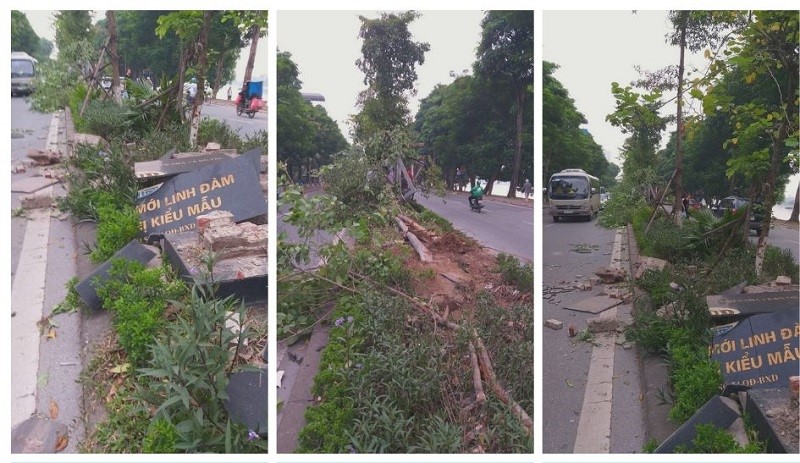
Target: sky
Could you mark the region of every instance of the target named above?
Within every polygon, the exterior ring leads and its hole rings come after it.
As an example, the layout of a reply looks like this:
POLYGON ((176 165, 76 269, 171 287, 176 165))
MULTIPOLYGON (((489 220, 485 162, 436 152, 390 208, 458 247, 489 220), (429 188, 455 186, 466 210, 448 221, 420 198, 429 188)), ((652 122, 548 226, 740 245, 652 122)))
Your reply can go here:
MULTIPOLYGON (((559 66, 554 75, 570 93, 578 110, 583 113, 587 121, 585 127, 602 147, 608 159, 621 166, 618 154, 627 136, 616 127, 605 121, 606 116, 614 111, 614 99, 611 93, 611 82, 619 82, 623 87, 640 77, 633 66, 638 65, 645 70, 656 70, 671 64, 678 65, 679 49, 666 43, 665 38, 671 27, 666 11, 639 11, 634 14, 630 10, 620 11, 544 11, 543 16, 543 30, 542 55, 544 60, 554 62, 559 66), (575 30, 580 30, 582 36, 590 39, 576 40, 575 30)), ((705 71, 706 62, 701 53, 687 53, 685 60, 688 71, 695 70, 705 71)), ((787 187, 787 196, 794 196, 800 176, 795 174, 787 187)), ((701 106, 695 102, 687 106, 685 114, 701 112, 701 106)), ((662 115, 674 115, 676 111, 675 103, 665 105, 662 115)), ((668 133, 664 132, 662 144, 666 144, 668 133)), ((667 129, 675 130, 674 124, 667 129)))
MULTIPOLYGON (((39 36, 55 42, 55 29, 53 26, 53 20, 54 10, 20 10, 25 14, 33 29, 39 36)), ((253 71, 253 80, 266 80, 267 76, 267 61, 268 47, 267 38, 266 36, 259 39, 253 71)), ((249 48, 244 48, 241 52, 237 62, 236 75, 236 83, 233 94, 241 85, 241 81, 244 74, 249 53, 249 48)), ((105 11, 95 9, 94 14, 93 23, 105 18, 105 11)), ((216 97, 225 98, 225 86, 216 97)))
MULTIPOLYGON (((358 112, 355 105, 359 92, 366 88, 363 82, 364 74, 356 67, 355 62, 361 55, 362 42, 358 36, 360 25, 359 14, 372 19, 379 17, 381 12, 371 11, 277 11, 277 44, 280 51, 290 52, 299 69, 303 92, 320 93, 327 99, 323 104, 330 117, 338 123, 343 134, 349 140, 350 127, 347 123, 349 116, 358 112)), ((480 22, 485 14, 481 11, 422 11, 421 16, 412 22, 409 27, 413 41, 430 43, 430 51, 425 54, 425 63, 417 68, 417 96, 410 98, 409 105, 412 117, 418 109, 420 99, 425 98, 437 84, 447 84, 455 80, 450 75, 451 70, 461 75, 466 69, 470 74, 481 32, 480 22)))

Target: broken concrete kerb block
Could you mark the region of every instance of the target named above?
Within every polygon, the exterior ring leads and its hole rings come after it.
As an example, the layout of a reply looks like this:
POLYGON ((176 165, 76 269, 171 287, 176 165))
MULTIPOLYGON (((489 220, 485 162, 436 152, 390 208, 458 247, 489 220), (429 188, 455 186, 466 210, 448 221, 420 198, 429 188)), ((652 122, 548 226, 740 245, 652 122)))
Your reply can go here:
POLYGON ((197 225, 200 240, 205 248, 216 253, 220 259, 251 255, 259 256, 266 255, 267 241, 267 225, 257 225, 247 222, 236 224, 233 220, 233 215, 226 211, 215 211, 205 215, 198 216, 197 225))
POLYGON ((623 269, 613 269, 606 267, 604 267, 597 270, 595 274, 602 279, 603 283, 610 284, 623 281, 625 279, 626 273, 623 269))
POLYGON ((594 317, 587 319, 587 330, 592 333, 609 332, 617 330, 619 323, 616 310, 610 310, 602 313, 596 317, 594 317))
POLYGON ((563 328, 563 322, 560 321, 555 319, 549 319, 544 322, 545 326, 554 330, 559 330, 563 328))

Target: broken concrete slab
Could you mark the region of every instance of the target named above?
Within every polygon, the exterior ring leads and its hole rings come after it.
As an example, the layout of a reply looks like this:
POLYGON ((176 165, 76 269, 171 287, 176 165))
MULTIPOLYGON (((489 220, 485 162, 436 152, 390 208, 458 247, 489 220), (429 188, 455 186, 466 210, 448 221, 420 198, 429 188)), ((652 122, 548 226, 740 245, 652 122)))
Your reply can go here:
POLYGON ((572 304, 564 308, 571 310, 596 314, 603 312, 624 302, 620 299, 616 299, 605 296, 596 296, 591 298, 572 304))
POLYGON ((58 451, 59 441, 67 437, 67 426, 57 421, 47 420, 33 416, 16 427, 11 432, 11 453, 55 453, 58 451))
POLYGON ((86 145, 97 146, 102 145, 104 146, 108 144, 103 138, 97 135, 92 134, 80 133, 75 133, 73 140, 73 145, 85 144, 86 145))
POLYGON ((28 194, 33 193, 59 182, 58 180, 53 178, 37 177, 30 177, 28 178, 19 180, 15 182, 11 183, 11 192, 28 194))
POLYGON ((61 155, 59 152, 51 150, 29 149, 27 152, 26 156, 31 159, 35 161, 37 165, 45 166, 61 162, 60 161, 61 155))
POLYGON ((243 256, 254 255, 261 255, 266 256, 268 231, 266 225, 258 225, 247 222, 236 224, 231 213, 226 211, 215 211, 211 213, 198 216, 197 221, 200 240, 208 251, 213 251, 219 259, 226 259, 243 256))
MULTIPOLYGON (((221 298, 231 295, 247 303, 263 302, 267 301, 267 257, 265 246, 263 254, 244 256, 218 260, 213 269, 213 280, 218 287, 216 295, 221 298)), ((203 278, 202 274, 205 270, 205 266, 200 260, 207 251, 196 231, 190 231, 165 235, 164 246, 164 251, 180 276, 186 281, 191 283, 197 278, 203 278)))
POLYGON ((258 371, 243 371, 234 373, 230 376, 228 385, 226 389, 229 399, 224 403, 232 419, 243 424, 266 439, 267 431, 267 372, 265 368, 258 371))
POLYGON ((791 278, 787 276, 778 276, 774 282, 776 286, 787 286, 792 284, 791 278))
POLYGON ((703 424, 711 424, 718 428, 727 429, 732 428, 739 419, 741 422, 741 414, 738 406, 735 401, 726 397, 718 396, 714 396, 689 419, 682 425, 656 449, 654 453, 674 453, 682 447, 687 450, 693 447, 693 440, 696 435, 696 426, 703 424))
POLYGON ((649 270, 659 271, 663 270, 671 264, 667 261, 662 259, 646 256, 639 256, 639 259, 635 267, 636 267, 634 275, 636 280, 641 279, 644 274, 649 270))
POLYGON ((48 208, 52 206, 54 202, 52 187, 46 189, 33 194, 21 195, 20 198, 21 207, 27 210, 48 208))
POLYGON ((102 303, 96 292, 96 287, 104 282, 108 279, 108 271, 111 266, 112 259, 121 258, 127 260, 139 262, 146 265, 155 255, 154 252, 135 240, 130 242, 120 250, 110 259, 101 265, 84 279, 76 285, 75 289, 81 298, 88 307, 92 309, 97 310, 102 308, 102 303))
POLYGON ((587 318, 587 328, 589 332, 594 333, 609 332, 616 331, 619 326, 618 313, 617 309, 612 309, 603 312, 596 317, 587 318))
POLYGON ((134 171, 136 179, 154 179, 170 177, 174 176, 178 174, 192 171, 204 166, 212 165, 233 157, 225 153, 191 153, 193 155, 175 159, 159 160, 140 162, 134 163, 134 171))
POLYGON ((800 349, 798 342, 800 335, 800 327, 796 309, 753 315, 740 320, 735 327, 723 334, 713 335, 711 349, 711 358, 719 363, 725 386, 724 394, 748 388, 768 388, 788 384, 789 377, 796 375, 800 349))
POLYGON ((798 292, 788 291, 772 291, 766 292, 739 294, 716 295, 706 296, 707 303, 711 317, 729 317, 738 318, 754 314, 781 311, 791 311, 796 313, 800 300, 798 292))
POLYGON ((545 326, 552 329, 557 330, 559 330, 563 328, 563 322, 560 321, 555 319, 549 319, 544 322, 545 326))
POLYGON ((254 152, 250 151, 234 159, 229 159, 188 172, 180 174, 158 185, 140 191, 137 200, 137 209, 140 215, 142 229, 145 236, 183 232, 195 229, 197 216, 216 210, 226 210, 232 213, 236 222, 267 214, 267 205, 260 187, 257 168, 260 151, 254 152))
POLYGON ((767 451, 771 453, 800 453, 800 445, 798 433, 798 408, 796 398, 793 402, 791 393, 785 388, 770 388, 768 389, 753 389, 748 391, 745 412, 752 421, 756 428, 760 439, 767 443, 767 451))
POLYGON ((606 284, 610 284, 618 282, 624 281, 626 274, 625 270, 620 268, 614 268, 604 267, 599 269, 594 273, 606 284))

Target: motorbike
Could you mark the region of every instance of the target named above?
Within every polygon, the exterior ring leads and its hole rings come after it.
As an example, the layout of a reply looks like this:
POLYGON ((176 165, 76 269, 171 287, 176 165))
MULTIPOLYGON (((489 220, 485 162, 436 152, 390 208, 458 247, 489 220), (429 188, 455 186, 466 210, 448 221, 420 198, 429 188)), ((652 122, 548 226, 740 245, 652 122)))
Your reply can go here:
POLYGON ((470 204, 470 208, 472 212, 473 211, 480 213, 483 207, 484 207, 482 203, 481 205, 480 199, 476 199, 470 204))
POLYGON ((263 82, 247 82, 245 87, 242 92, 239 93, 236 99, 236 113, 239 117, 243 114, 247 114, 249 118, 253 118, 256 113, 263 107, 262 94, 263 96, 263 82))

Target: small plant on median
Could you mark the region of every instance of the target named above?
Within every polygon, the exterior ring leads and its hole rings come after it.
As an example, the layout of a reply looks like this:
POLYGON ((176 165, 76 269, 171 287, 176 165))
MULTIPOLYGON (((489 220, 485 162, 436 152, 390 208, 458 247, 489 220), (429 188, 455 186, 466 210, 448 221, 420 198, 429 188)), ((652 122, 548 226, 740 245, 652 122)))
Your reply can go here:
POLYGON ((57 203, 60 210, 71 213, 76 219, 89 219, 98 220, 97 206, 104 204, 133 204, 137 189, 131 162, 129 158, 120 147, 113 148, 108 152, 102 151, 95 147, 81 144, 75 148, 74 155, 65 159, 64 163, 67 170, 66 180, 68 195, 57 199, 57 203))
POLYGON ((266 449, 266 441, 254 438, 243 426, 233 423, 225 410, 224 401, 228 399, 226 388, 238 357, 238 349, 249 335, 245 321, 245 307, 231 298, 215 299, 201 286, 194 285, 190 299, 185 304, 176 302, 179 312, 178 318, 149 347, 150 358, 149 367, 138 370, 146 379, 136 395, 142 400, 156 407, 155 415, 157 420, 163 420, 175 427, 174 450, 182 452, 221 452, 230 453, 259 452, 266 449), (240 319, 242 328, 236 332, 226 324, 227 319, 240 319))
POLYGON ((500 253, 496 258, 503 281, 506 283, 514 286, 521 291, 529 293, 533 293, 533 268, 532 264, 520 264, 519 260, 512 256, 500 253))
POLYGON ((98 224, 97 229, 97 243, 91 254, 92 262, 101 263, 112 257, 116 252, 140 234, 139 221, 139 214, 133 206, 127 203, 119 204, 109 204, 107 201, 110 195, 104 195, 102 203, 97 205, 98 224))
POLYGON ((711 424, 700 424, 696 426, 696 434, 692 441, 692 446, 677 446, 674 453, 717 454, 750 453, 764 453, 765 449, 764 444, 758 441, 752 441, 742 447, 727 430, 719 428, 711 424))
POLYGON ((132 365, 141 365, 149 358, 148 345, 152 343, 164 323, 163 314, 169 300, 177 299, 186 289, 181 282, 165 283, 162 279, 163 273, 160 268, 148 269, 138 262, 114 259, 109 270, 109 279, 97 289, 98 295, 106 309, 112 311, 114 325, 121 345, 125 350, 132 365))

